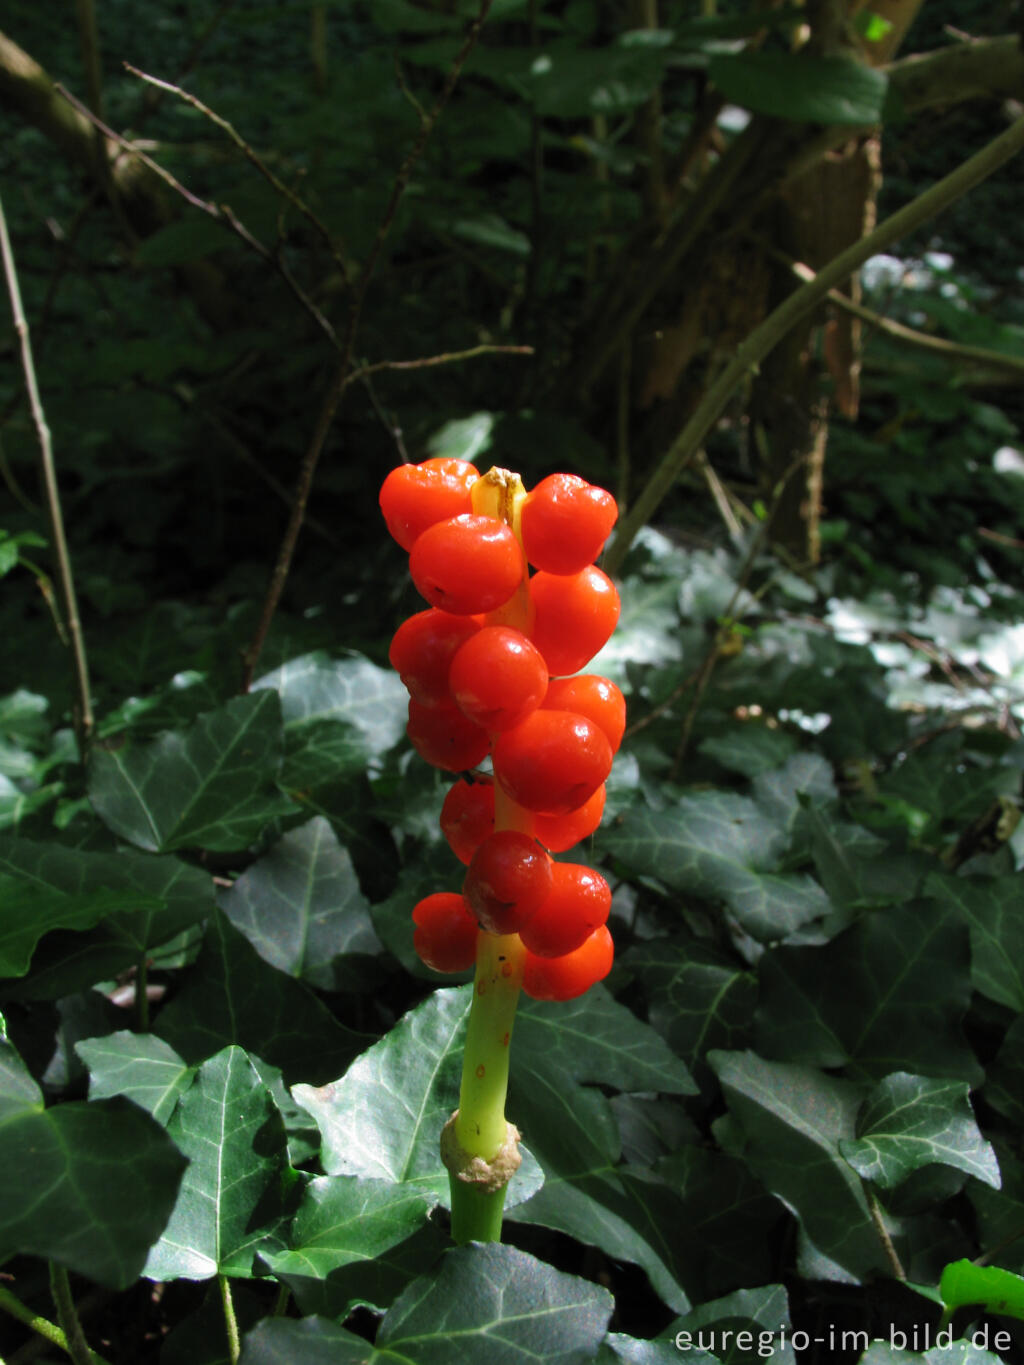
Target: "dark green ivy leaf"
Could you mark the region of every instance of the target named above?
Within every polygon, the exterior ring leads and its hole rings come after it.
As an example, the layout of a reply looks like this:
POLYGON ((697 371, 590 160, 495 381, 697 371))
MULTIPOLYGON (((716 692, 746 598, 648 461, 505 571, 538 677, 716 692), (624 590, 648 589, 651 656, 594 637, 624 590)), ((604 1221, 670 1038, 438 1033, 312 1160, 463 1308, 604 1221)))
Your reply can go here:
POLYGON ((231 1046, 202 1064, 180 1099, 166 1130, 189 1163, 175 1207, 161 1237, 149 1254, 143 1274, 157 1282, 184 1278, 201 1281, 217 1274, 244 1277, 252 1275, 255 1252, 278 1231, 286 1215, 285 1198, 290 1172, 284 1123, 272 1097, 243 1049, 231 1046))
POLYGON ((328 991, 354 986, 359 969, 343 960, 354 955, 372 956, 381 950, 350 856, 339 843, 327 819, 318 817, 289 832, 219 897, 219 905, 265 961, 277 969, 328 991))
POLYGON ((149 1249, 167 1223, 186 1161, 155 1120, 127 1100, 115 1099, 91 1103, 64 1103, 45 1110, 28 1106, 0 1120, 0 1261, 18 1252, 54 1259, 70 1269, 117 1290, 126 1289, 140 1276, 149 1249))
POLYGON ((963 1081, 938 1080, 896 1072, 884 1078, 870 1093, 858 1117, 856 1138, 840 1141, 840 1152, 861 1177, 889 1189, 900 1184, 916 1170, 936 1163, 956 1168, 998 1189, 1000 1182, 999 1167, 991 1144, 982 1138, 969 1099, 969 1086, 963 1081))
POLYGON ((338 1075, 368 1040, 336 1021, 321 1002, 305 986, 265 963, 221 911, 215 911, 207 929, 202 951, 185 976, 180 991, 159 1015, 154 1029, 189 1063, 200 1062, 232 1043, 280 1068, 288 1081, 304 1079, 316 1083, 338 1075))
POLYGON ((583 1365, 596 1355, 614 1305, 610 1295, 596 1284, 557 1271, 515 1248, 498 1244, 474 1244, 449 1250, 437 1267, 408 1286, 386 1314, 378 1330, 375 1347, 327 1319, 312 1317, 297 1321, 268 1317, 246 1336, 240 1365, 383 1365, 400 1359, 412 1365, 451 1365, 453 1345, 457 1341, 459 1365, 583 1365))
POLYGON ((119 748, 96 746, 89 764, 89 797, 98 814, 114 832, 142 849, 160 853, 187 846, 226 851, 241 850, 255 840, 270 821, 295 811, 293 803, 275 787, 281 760, 281 706, 275 692, 263 691, 236 698, 217 710, 201 715, 188 731, 168 731, 155 740, 141 743, 128 736, 119 748))
POLYGON ((907 907, 872 911, 823 947, 775 949, 763 955, 759 967, 761 994, 757 1033, 759 1050, 782 1060, 835 1067, 853 1063, 857 1071, 876 1080, 896 1070, 980 1082, 980 1067, 961 1035, 960 1022, 970 998, 967 934, 954 909, 924 901, 907 907))

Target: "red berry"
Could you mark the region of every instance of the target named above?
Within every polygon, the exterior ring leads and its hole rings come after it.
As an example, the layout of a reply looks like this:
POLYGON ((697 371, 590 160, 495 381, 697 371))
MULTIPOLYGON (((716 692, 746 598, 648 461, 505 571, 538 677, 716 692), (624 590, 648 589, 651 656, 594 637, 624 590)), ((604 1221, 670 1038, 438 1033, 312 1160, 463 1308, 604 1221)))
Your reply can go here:
POLYGON ((413 937, 415 952, 426 965, 440 972, 450 973, 470 970, 475 963, 478 926, 463 897, 456 893, 436 893, 420 901, 413 909, 412 917, 416 927, 413 937))
POLYGON ((432 525, 419 536, 410 553, 410 572, 418 591, 434 606, 457 615, 490 612, 508 601, 522 581, 524 572, 523 554, 515 535, 507 525, 487 516, 463 514, 432 525))
POLYGON ((505 626, 484 626, 459 648, 451 665, 450 686, 453 699, 466 716, 489 731, 502 731, 514 727, 541 704, 548 688, 548 672, 542 656, 536 648, 520 631, 505 626))
POLYGON ((617 518, 617 505, 611 494, 578 476, 569 474, 553 474, 542 480, 528 495, 522 508, 521 521, 523 544, 528 561, 537 568, 553 574, 566 575, 578 573, 598 557, 617 518))
POLYGON ((514 802, 530 811, 548 815, 565 815, 584 804, 610 774, 613 753, 604 734, 593 722, 582 716, 562 711, 536 710, 515 728, 502 734, 493 748, 494 775, 514 802))
POLYGON ((551 890, 541 909, 518 931, 524 945, 531 953, 548 958, 561 957, 579 948, 592 933, 606 922, 611 905, 611 890, 606 881, 599 873, 584 865, 569 863, 554 863, 552 869, 553 878, 551 890))
POLYGON ((542 705, 546 709, 564 710, 585 716, 599 726, 605 734, 614 754, 620 746, 626 724, 626 707, 622 691, 609 680, 598 675, 589 674, 552 679, 542 705))
POLYGON ((423 706, 451 705, 453 700, 449 688, 449 672, 452 660, 461 646, 480 629, 480 624, 474 617, 454 616, 436 609, 431 609, 411 616, 396 631, 389 650, 389 659, 413 698, 423 706))
POLYGON ((610 972, 614 954, 613 940, 606 926, 601 926, 578 948, 564 956, 553 958, 540 956, 529 951, 525 954, 523 988, 528 995, 535 999, 551 1001, 562 1001, 578 997, 610 972))
POLYGON ((468 865, 480 844, 494 831, 495 800, 493 783, 489 780, 471 782, 461 779, 450 788, 443 803, 440 819, 441 828, 454 854, 463 864, 468 865))
POLYGON ((418 753, 431 765, 453 772, 465 771, 478 765, 488 753, 490 742, 486 731, 471 722, 455 707, 425 707, 410 699, 407 734, 418 753))
POLYGON ((516 933, 544 905, 552 884, 552 859, 526 833, 506 830, 493 833, 483 841, 474 854, 464 881, 463 893, 481 928, 493 934, 516 933))
POLYGON ((434 458, 417 465, 402 465, 390 471, 379 494, 379 502, 390 533, 403 549, 410 551, 418 538, 430 525, 472 511, 470 489, 479 476, 474 466, 462 460, 447 458, 434 458))
POLYGON ((584 804, 566 815, 558 816, 536 815, 534 819, 534 834, 538 841, 552 853, 564 852, 590 836, 600 824, 605 805, 606 791, 603 783, 584 804))
POLYGON ((600 569, 592 565, 573 576, 563 576, 539 572, 530 579, 530 593, 536 612, 531 638, 544 657, 551 675, 566 675, 576 673, 600 650, 610 637, 618 620, 620 608, 619 595, 613 583, 600 569))

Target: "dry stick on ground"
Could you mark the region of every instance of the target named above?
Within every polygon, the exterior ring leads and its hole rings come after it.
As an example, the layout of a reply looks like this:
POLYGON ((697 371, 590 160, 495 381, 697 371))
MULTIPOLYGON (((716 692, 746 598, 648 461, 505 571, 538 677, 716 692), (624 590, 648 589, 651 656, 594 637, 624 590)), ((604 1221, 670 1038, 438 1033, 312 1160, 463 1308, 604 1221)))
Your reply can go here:
POLYGON ((1024 149, 1024 116, 1020 118, 986 146, 823 267, 814 278, 793 293, 747 336, 737 349, 736 354, 709 389, 684 428, 661 461, 621 524, 606 560, 606 571, 613 574, 620 570, 632 541, 668 494, 682 470, 691 462, 737 387, 797 323, 819 306, 831 288, 837 287, 868 259, 936 216, 1024 149))
POLYGON ((279 273, 299 302, 337 348, 338 343, 332 325, 298 284, 279 255, 272 252, 250 232, 227 205, 216 205, 197 196, 137 146, 100 120, 59 82, 53 88, 77 110, 127 153, 139 159, 143 164, 190 204, 233 232, 279 273))
POLYGON ((325 397, 299 472, 290 518, 282 540, 258 622, 250 643, 243 654, 242 692, 248 689, 288 575, 303 521, 317 465, 336 415, 351 367, 355 341, 367 292, 384 243, 413 170, 421 156, 432 131, 456 85, 463 67, 473 49, 493 0, 482 0, 480 8, 450 69, 442 91, 397 173, 386 209, 354 289, 340 363, 325 397))
POLYGON ((92 737, 94 722, 90 696, 88 667, 71 566, 65 535, 50 433, 38 390, 27 320, 25 315, 5 215, 0 201, 0 248, 15 330, 19 339, 22 367, 32 415, 39 443, 42 477, 50 524, 52 547, 65 617, 70 635, 77 702, 74 708, 74 725, 81 760, 85 760, 92 737))

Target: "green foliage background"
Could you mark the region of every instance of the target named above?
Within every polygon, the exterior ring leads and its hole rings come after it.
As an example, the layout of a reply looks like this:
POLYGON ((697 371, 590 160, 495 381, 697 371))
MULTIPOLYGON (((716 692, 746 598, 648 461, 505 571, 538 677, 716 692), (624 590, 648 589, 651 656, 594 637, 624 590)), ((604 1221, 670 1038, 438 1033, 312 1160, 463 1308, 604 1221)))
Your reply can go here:
MULTIPOLYGON (((580 855, 613 880, 617 964, 606 983, 568 1005, 523 1004, 515 1039, 509 1110, 529 1150, 510 1191, 504 1244, 450 1248, 437 1131, 456 1101, 468 987, 430 974, 411 952, 411 905, 462 877, 436 825, 447 779, 420 764, 404 739, 404 691, 385 663, 390 633, 418 603, 377 515, 376 488, 396 460, 445 453, 521 469, 527 484, 564 467, 630 496, 655 456, 638 424, 632 465, 618 458, 604 393, 585 406, 559 385, 606 265, 643 216, 631 118, 663 82, 667 146, 686 138, 693 73, 734 57, 686 5, 666 6, 668 39, 621 41, 622 15, 592 2, 533 7, 506 0, 493 18, 402 199, 365 307, 356 360, 374 364, 500 344, 533 345, 533 357, 486 354, 450 366, 379 373, 349 390, 318 475, 308 523, 251 692, 238 696, 242 664, 287 514, 287 499, 338 354, 279 272, 198 211, 134 240, 28 124, 11 118, 0 146, 4 194, 58 466, 92 675, 98 734, 86 767, 77 764, 68 658, 38 584, 49 535, 35 494, 35 437, 14 363, 0 371, 4 489, 0 620, 0 1258, 20 1297, 47 1312, 46 1259, 113 1294, 92 1344, 111 1360, 209 1365, 228 1358, 215 1281, 234 1283, 244 1365, 359 1360, 466 1361, 675 1361, 677 1331, 769 1333, 785 1360, 857 1360, 862 1348, 794 1350, 781 1333, 835 1324, 876 1337, 865 1362, 946 1359, 888 1347, 890 1325, 936 1324, 942 1268, 965 1257, 1024 1274, 1024 925, 1021 908, 1024 635, 1020 570, 1023 496, 1019 387, 871 336, 860 420, 831 425, 823 564, 811 569, 769 549, 756 481, 731 418, 710 439, 708 456, 749 519, 725 526, 699 473, 689 474, 625 563, 621 630, 595 664, 626 691, 631 717, 601 829, 580 855), (198 263, 209 272, 198 295, 179 272, 198 263)), ((350 278, 370 251, 400 162, 458 47, 467 5, 326 4, 330 63, 322 91, 309 76, 309 5, 193 4, 102 7, 105 113, 201 197, 230 206, 337 328, 351 296, 324 242, 197 111, 167 96, 152 109, 122 60, 171 79, 208 23, 220 19, 189 83, 331 227, 350 278)), ((864 280, 873 308, 956 343, 1021 355, 1019 181, 1006 174, 864 280)), ((972 150, 997 115, 986 107, 961 120, 888 126, 886 194, 900 201, 972 150)), ((65 10, 14 2, 8 31, 57 77, 80 89, 78 38, 65 10)), ((956 8, 977 35, 1013 27, 1011 7, 956 8)), ((929 48, 949 15, 936 3, 909 45, 929 48)), ((734 1344, 703 1352, 702 1361, 758 1359, 734 1344)))

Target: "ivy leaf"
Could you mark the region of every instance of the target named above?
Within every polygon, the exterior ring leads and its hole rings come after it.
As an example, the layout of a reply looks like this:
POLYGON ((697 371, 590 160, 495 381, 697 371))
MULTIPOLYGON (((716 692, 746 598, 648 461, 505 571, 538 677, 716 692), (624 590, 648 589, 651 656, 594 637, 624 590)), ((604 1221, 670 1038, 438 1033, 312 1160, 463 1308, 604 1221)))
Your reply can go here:
POLYGON ((222 912, 214 911, 199 956, 186 975, 180 991, 158 1016, 155 1031, 190 1063, 198 1062, 235 1043, 281 1069, 288 1081, 304 1079, 316 1082, 338 1074, 368 1040, 339 1023, 306 987, 266 964, 222 912))
POLYGON ((93 1101, 123 1095, 151 1114, 156 1121, 166 1126, 179 1097, 191 1084, 194 1072, 170 1046, 155 1035, 139 1034, 125 1030, 103 1037, 84 1040, 75 1044, 75 1050, 88 1068, 90 1077, 89 1100, 93 1101))
POLYGON ((374 1347, 327 1318, 309 1317, 299 1321, 267 1317, 246 1337, 240 1365, 386 1365, 387 1361, 403 1360, 413 1365, 451 1365, 453 1341, 458 1341, 458 1359, 465 1365, 581 1365, 596 1355, 614 1304, 607 1291, 593 1283, 555 1270, 523 1252, 502 1244, 474 1244, 449 1250, 434 1270, 409 1284, 381 1321, 374 1347))
POLYGON ((981 879, 947 875, 934 872, 925 883, 925 893, 960 910, 969 926, 971 946, 971 977, 974 988, 989 998, 1018 1012, 1024 1012, 1024 928, 1020 914, 1020 876, 1016 875, 981 879))
MULTIPOLYGON (((75 894, 55 894, 51 891, 8 876, 0 876, 0 976, 22 977, 28 970, 36 944, 43 935, 58 928, 89 929, 109 914, 134 908, 138 902, 138 895, 120 890, 99 889, 75 894)), ((157 908, 160 902, 150 899, 143 902, 145 909, 157 908)))
POLYGON ((7 1037, 5 1020, 0 1014, 0 1124, 7 1118, 24 1110, 43 1110, 43 1095, 17 1050, 7 1037))
POLYGON ((462 1060, 462 1045, 470 1000, 468 988, 440 990, 402 1017, 386 1036, 355 1060, 341 1079, 317 1088, 307 1085, 293 1086, 293 1097, 315 1120, 322 1134, 321 1162, 328 1175, 351 1175, 398 1184, 412 1184, 431 1194, 435 1202, 447 1198, 448 1178, 438 1153, 439 1134, 457 1102, 462 1060))
MULTIPOLYGON (((15 932, 20 941, 37 927, 41 936, 49 918, 58 916, 65 905, 83 905, 109 897, 109 913, 85 914, 74 924, 59 919, 60 926, 77 930, 74 934, 55 933, 34 956, 31 976, 24 988, 29 998, 53 998, 83 989, 136 963, 144 952, 152 951, 209 914, 213 907, 213 888, 209 874, 174 857, 155 857, 126 850, 116 854, 92 853, 50 842, 0 836, 0 879, 12 878, 43 900, 38 916, 27 918, 15 932)), ((6 921, 7 906, 0 910, 0 926, 6 921)))
POLYGON ((856 1070, 873 1079, 901 1070, 946 1077, 956 1076, 976 1085, 982 1077, 976 1059, 962 1037, 959 1024, 970 997, 967 935, 954 909, 924 902, 867 915, 826 945, 810 948, 779 948, 764 954, 759 965, 761 996, 757 1034, 758 1048, 781 1060, 831 1067, 855 1063, 856 1070))
POLYGON ((796 1365, 796 1357, 791 1341, 784 1336, 791 1326, 787 1294, 783 1285, 767 1284, 754 1289, 742 1289, 722 1298, 701 1305, 670 1325, 667 1332, 674 1345, 681 1337, 690 1345, 680 1348, 683 1359, 690 1360, 690 1347, 705 1341, 723 1342, 722 1348, 712 1357, 728 1365, 754 1365, 765 1357, 764 1350, 771 1350, 771 1357, 789 1365, 796 1365), (748 1333, 749 1346, 737 1345, 736 1338, 738 1333, 748 1333))
POLYGON ((704 941, 680 938, 649 940, 631 947, 620 961, 643 983, 648 1005, 648 1020, 657 1033, 664 1038, 700 1081, 703 1059, 710 1049, 738 1050, 750 1041, 757 992, 756 977, 733 959, 704 941))
MULTIPOLYGON (((413 1185, 431 1196, 431 1204, 449 1205, 449 1180, 439 1156, 439 1132, 457 1105, 465 1030, 471 999, 471 987, 439 990, 400 1019, 388 1034, 356 1060, 340 1080, 318 1088, 302 1085, 293 1087, 294 1100, 312 1115, 322 1134, 321 1162, 328 1173, 413 1185)), ((505 1201, 508 1208, 540 1187, 543 1177, 533 1158, 523 1150, 523 1163, 513 1178, 505 1201)))
POLYGON ((319 816, 287 834, 218 898, 221 908, 264 960, 277 969, 325 990, 352 989, 358 982, 358 968, 342 959, 354 955, 375 956, 381 949, 348 852, 340 845, 328 821, 319 816))
POLYGON ((841 1157, 837 1146, 842 1137, 853 1139, 860 1092, 855 1086, 814 1070, 766 1060, 749 1051, 742 1053, 711 1053, 709 1061, 719 1077, 730 1113, 743 1133, 743 1158, 765 1187, 795 1212, 811 1252, 816 1252, 819 1271, 831 1269, 830 1277, 856 1281, 886 1266, 859 1179, 841 1157))
POLYGON ((845 125, 874 124, 882 121, 888 82, 885 74, 852 58, 760 51, 745 51, 733 53, 713 53, 709 63, 709 77, 727 99, 754 112, 802 122, 845 125))
MULTIPOLYGON (((596 1358, 597 1365, 616 1365, 620 1361, 627 1365, 679 1365, 680 1353, 673 1340, 649 1340, 630 1337, 624 1334, 608 1333, 596 1358)), ((701 1350, 687 1350, 684 1358, 687 1365, 718 1365, 718 1357, 701 1350)))
POLYGON ((667 1094, 695 1094, 697 1089, 684 1065, 650 1026, 645 1024, 598 985, 575 1000, 559 1003, 522 1000, 517 1018, 510 1087, 512 1111, 546 1166, 556 1167, 560 1176, 602 1166, 619 1154, 619 1134, 612 1109, 597 1086, 609 1086, 624 1092, 658 1091, 667 1094))
POLYGON ((322 1281, 336 1271, 354 1263, 372 1261, 406 1239, 422 1226, 435 1202, 429 1192, 412 1186, 351 1176, 329 1176, 312 1180, 306 1187, 287 1238, 288 1250, 264 1253, 262 1258, 269 1270, 301 1294, 303 1281, 322 1281))
POLYGON ((689 1302, 679 1282, 672 1236, 666 1238, 658 1206, 676 1209, 675 1195, 660 1181, 654 1189, 642 1179, 626 1188, 615 1174, 621 1143, 613 1108, 599 1084, 627 1092, 695 1093, 695 1086, 686 1069, 657 1034, 599 986, 573 1001, 556 1004, 523 1000, 517 1022, 512 1063, 509 1110, 525 1133, 544 1170, 547 1182, 537 1195, 510 1213, 512 1218, 564 1231, 617 1257, 643 1266, 664 1300, 678 1309, 689 1302))
POLYGON ((761 942, 781 939, 829 910, 829 900, 820 886, 807 876, 777 871, 789 841, 783 827, 750 798, 722 790, 689 793, 673 806, 660 812, 645 808, 628 809, 617 824, 602 835, 602 846, 639 874, 653 877, 672 890, 726 903, 744 930, 761 942))
POLYGON ((858 1117, 856 1138, 840 1141, 840 1152, 860 1176, 888 1189, 900 1184, 916 1170, 935 1163, 956 1168, 998 1189, 1000 1182, 999 1168, 992 1145, 982 1138, 969 1101, 969 1087, 966 1082, 930 1079, 900 1072, 884 1078, 869 1095, 858 1117))
POLYGON ((148 1256, 143 1274, 152 1280, 165 1281, 183 1278, 200 1281, 216 1274, 250 1277, 256 1249, 278 1230, 286 1214, 281 1197, 290 1172, 284 1123, 270 1093, 242 1048, 229 1047, 204 1063, 180 1099, 166 1131, 189 1162, 173 1212, 161 1237, 148 1256))
POLYGON ((153 741, 139 743, 129 735, 120 748, 95 747, 89 763, 89 797, 97 813, 114 832, 140 848, 157 853, 190 846, 225 851, 241 850, 255 840, 270 821, 293 812, 296 806, 274 787, 280 765, 281 709, 276 693, 264 691, 233 699, 220 709, 201 715, 187 732, 169 731, 153 741))
POLYGON ((117 1290, 126 1289, 139 1277, 149 1249, 167 1222, 186 1162, 160 1126, 128 1100, 117 1099, 95 1103, 69 1102, 47 1109, 28 1107, 7 1114, 0 1124, 0 1262, 19 1252, 53 1259, 76 1272, 117 1290))
POLYGON ((698 745, 698 751, 713 758, 724 768, 750 778, 772 771, 794 754, 797 748, 796 739, 785 730, 769 728, 762 724, 750 722, 740 725, 734 725, 720 735, 707 738, 698 745))
POLYGON ((253 683, 252 696, 279 694, 284 723, 285 753, 282 782, 286 788, 311 788, 363 773, 370 762, 402 739, 406 722, 407 694, 397 674, 355 654, 337 660, 320 650, 290 661, 253 683))

